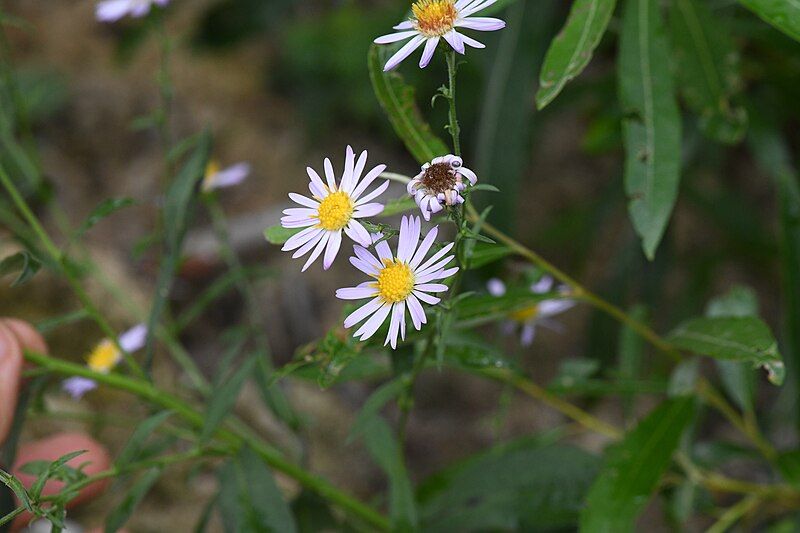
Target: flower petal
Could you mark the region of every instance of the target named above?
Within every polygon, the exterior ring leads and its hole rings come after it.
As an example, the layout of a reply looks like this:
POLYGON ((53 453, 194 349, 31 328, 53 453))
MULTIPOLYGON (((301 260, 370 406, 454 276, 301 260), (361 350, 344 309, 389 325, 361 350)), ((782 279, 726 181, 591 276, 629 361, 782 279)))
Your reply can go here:
POLYGON ((372 41, 376 44, 388 44, 411 38, 413 36, 419 33, 415 30, 413 31, 402 31, 394 33, 381 36, 372 41))
POLYGON ((368 316, 372 314, 380 308, 383 304, 383 299, 377 297, 372 300, 347 316, 344 322, 344 327, 349 328, 362 321, 368 316))
POLYGON ((363 341, 368 339, 374 335, 389 314, 392 308, 391 304, 383 303, 377 310, 354 334, 355 337, 359 337, 363 341))
POLYGON ((402 47, 392 56, 389 59, 384 67, 384 72, 391 70, 410 55, 414 51, 425 41, 424 37, 417 35, 402 47))
POLYGON ((430 305, 434 305, 438 304, 441 300, 440 298, 433 296, 417 290, 412 291, 412 293, 415 297, 424 302, 430 305))
POLYGON ((314 200, 301 195, 296 193, 289 193, 290 199, 299 204, 307 207, 315 209, 319 207, 320 203, 314 200))
POLYGON ((351 219, 344 230, 348 237, 355 242, 360 244, 363 246, 369 246, 371 243, 371 238, 369 233, 359 221, 355 219, 351 219))
POLYGON ((431 283, 417 285, 416 284, 413 291, 430 292, 436 293, 445 292, 448 290, 448 286, 443 284, 431 283))
POLYGON ((460 34, 454 30, 451 31, 443 35, 444 38, 451 46, 456 52, 463 55, 465 52, 465 46, 460 34))
POLYGON ((449 243, 441 249, 432 256, 416 270, 420 271, 424 270, 437 261, 450 251, 454 245, 454 243, 449 243))
POLYGON ((354 201, 358 200, 363 193, 367 188, 380 174, 384 172, 386 168, 386 164, 378 165, 371 170, 357 186, 354 190, 351 195, 351 199, 354 201))
POLYGON ((322 228, 312 227, 303 230, 289 238, 284 244, 281 250, 284 251, 291 251, 307 243, 324 230, 322 228))
POLYGON ((389 187, 390 181, 386 180, 385 182, 377 187, 371 192, 359 199, 355 204, 357 207, 362 205, 379 196, 389 187))
POLYGON ((314 169, 308 166, 306 169, 308 175, 310 179, 309 188, 312 194, 313 195, 318 198, 321 199, 328 195, 326 188, 320 177, 314 169))
POLYGON ((491 278, 487 283, 487 288, 490 295, 497 297, 503 296, 506 292, 506 287, 505 283, 501 280, 497 278, 491 278))
POLYGON ((118 337, 118 342, 123 351, 130 353, 137 351, 145 346, 148 333, 147 325, 141 323, 131 328, 118 337))
POLYGON ((373 287, 353 287, 351 288, 341 288, 336 290, 336 297, 343 300, 359 300, 367 298, 374 297, 378 292, 377 288, 373 287))
POLYGON ((361 218, 368 217, 376 215, 380 213, 384 210, 384 205, 379 203, 369 203, 357 207, 353 213, 353 217, 357 218, 361 218))
POLYGON ((437 46, 439 42, 439 36, 427 39, 423 52, 420 59, 419 66, 421 68, 425 68, 430 62, 433 56, 437 46))
POLYGON ((346 146, 346 152, 344 170, 340 184, 340 189, 348 192, 352 190, 353 176, 353 171, 355 163, 355 155, 351 145, 346 146))
POLYGON ((470 17, 457 21, 453 26, 482 31, 494 31, 502 29, 506 26, 506 23, 502 20, 496 18, 486 17, 470 17))
POLYGON ((322 252, 326 245, 330 237, 331 232, 325 231, 322 235, 317 245, 309 256, 307 261, 301 270, 303 272, 308 269, 313 262, 317 259, 322 252))
POLYGON ((420 330, 422 325, 428 321, 424 310, 419 301, 414 294, 410 294, 406 300, 408 305, 409 313, 411 316, 412 321, 416 330, 420 330))
POLYGON ((331 232, 326 248, 323 261, 323 266, 324 270, 329 269, 335 259, 340 247, 342 240, 342 232, 340 230, 331 232))
POLYGON ((427 253, 428 253, 438 234, 438 225, 429 231, 416 251, 409 263, 412 269, 416 269, 416 268, 424 258, 427 253))
POLYGON ((337 191, 336 178, 334 170, 330 158, 325 157, 324 162, 324 169, 326 180, 328 187, 329 191, 333 192, 337 191))

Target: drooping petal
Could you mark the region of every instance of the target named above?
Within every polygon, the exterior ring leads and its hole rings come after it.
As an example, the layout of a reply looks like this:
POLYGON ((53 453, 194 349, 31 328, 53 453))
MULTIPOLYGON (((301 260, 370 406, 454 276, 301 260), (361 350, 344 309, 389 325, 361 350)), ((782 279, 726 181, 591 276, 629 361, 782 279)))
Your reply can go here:
POLYGON ((424 310, 419 301, 414 294, 410 294, 407 299, 408 309, 412 319, 412 322, 416 330, 420 330, 422 325, 428 321, 424 310))
POLYGON ((401 31, 395 33, 384 35, 377 38, 373 41, 376 44, 388 44, 408 39, 419 33, 416 31, 401 31))
POLYGON ((453 30, 443 35, 444 38, 451 46, 456 52, 463 55, 465 52, 465 46, 460 34, 454 30, 453 30))
POLYGON ((284 251, 290 251, 300 247, 307 243, 324 230, 322 228, 312 227, 303 230, 289 238, 284 244, 281 250, 284 251))
POLYGON ((461 167, 458 172, 469 180, 470 184, 474 186, 477 181, 477 175, 471 170, 465 167, 461 167))
POLYGON ((426 42, 425 47, 421 56, 419 64, 419 68, 425 68, 430 62, 434 54, 436 48, 439 42, 439 37, 434 37, 432 38, 428 38, 426 42))
POLYGON ((360 337, 362 341, 369 339, 378 330, 389 314, 392 308, 391 304, 383 303, 378 309, 354 334, 355 337, 360 337))
POLYGON ((505 22, 497 18, 485 17, 469 17, 455 22, 454 26, 481 31, 494 31, 502 29, 506 26, 505 22))
POLYGON ((312 263, 316 260, 325 248, 328 241, 330 237, 332 232, 325 231, 322 235, 317 245, 309 256, 307 261, 301 270, 303 272, 309 268, 312 263))
POLYGON ((371 243, 371 239, 369 233, 360 222, 352 218, 344 230, 348 237, 355 242, 360 244, 363 246, 369 246, 371 243))
POLYGON ((389 59, 384 67, 385 72, 393 69, 419 47, 425 41, 424 37, 417 35, 402 47, 392 56, 389 59))
POLYGON ((343 324, 345 328, 349 328, 362 321, 380 308, 383 304, 382 298, 377 297, 372 300, 347 316, 343 324))
POLYGON ((342 231, 334 231, 330 233, 323 260, 323 266, 324 270, 329 269, 335 259, 340 247, 342 240, 342 231))

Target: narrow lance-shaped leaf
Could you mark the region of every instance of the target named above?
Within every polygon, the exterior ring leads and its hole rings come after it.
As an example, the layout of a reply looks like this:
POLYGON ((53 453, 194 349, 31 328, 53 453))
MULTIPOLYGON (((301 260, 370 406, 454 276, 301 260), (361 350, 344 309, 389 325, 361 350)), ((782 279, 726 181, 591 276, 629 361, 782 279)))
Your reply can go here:
POLYGON ((608 450, 605 465, 589 492, 580 520, 580 531, 587 533, 621 533, 634 530, 635 520, 658 485, 659 480, 669 464, 683 432, 693 415, 694 401, 692 397, 680 397, 664 402, 639 423, 622 441, 608 450))
POLYGON ((429 125, 422 116, 414 99, 414 91, 413 87, 405 83, 401 75, 395 72, 383 73, 383 66, 385 62, 385 47, 380 47, 373 45, 370 49, 368 57, 369 72, 375 94, 383 108, 386 112, 395 131, 418 162, 423 163, 431 160, 435 157, 449 153, 449 149, 445 143, 433 133, 429 125))
POLYGON ((800 3, 796 0, 740 0, 740 3, 756 14, 763 20, 796 40, 800 41, 800 3))
POLYGON ((758 318, 750 317, 711 317, 693 319, 682 324, 669 335, 668 340, 678 348, 720 359, 749 362, 755 366, 762 366, 767 370, 769 380, 776 385, 782 384, 785 376, 785 367, 776 342, 768 326, 758 318))
POLYGON ((686 102, 700 117, 700 126, 706 135, 723 143, 737 143, 742 139, 746 130, 748 116, 745 109, 734 102, 741 85, 737 51, 725 24, 716 19, 705 2, 694 0, 676 0, 672 2, 670 18, 679 85, 686 102))
POLYGON ((642 239, 643 248, 647 257, 652 259, 664 232, 677 197, 680 175, 681 153, 681 119, 675 98, 670 66, 670 53, 664 33, 658 2, 654 0, 626 0, 620 47, 619 68, 619 85, 620 99, 625 117, 623 121, 623 141, 626 153, 624 178, 626 193, 629 199, 628 209, 635 230, 642 239))
POLYGON ((20 272, 10 286, 16 287, 25 283, 35 275, 41 267, 41 262, 28 251, 22 251, 3 259, 0 263, 0 276, 4 276, 11 273, 20 272))
POLYGON ((161 475, 161 468, 152 468, 143 474, 131 488, 121 503, 109 516, 106 522, 105 529, 105 533, 113 533, 118 531, 130 518, 135 510, 161 475))
POLYGON ((202 443, 208 441, 222 422, 235 403, 242 387, 247 378, 251 376, 256 362, 256 358, 250 358, 226 381, 215 390, 212 393, 206 413, 205 420, 205 424, 200 439, 202 443))
POLYGON ((554 99, 568 82, 578 76, 588 64, 607 27, 615 8, 616 0, 575 0, 565 25, 553 41, 546 55, 540 75, 540 86, 536 96, 537 108, 542 109, 554 99))

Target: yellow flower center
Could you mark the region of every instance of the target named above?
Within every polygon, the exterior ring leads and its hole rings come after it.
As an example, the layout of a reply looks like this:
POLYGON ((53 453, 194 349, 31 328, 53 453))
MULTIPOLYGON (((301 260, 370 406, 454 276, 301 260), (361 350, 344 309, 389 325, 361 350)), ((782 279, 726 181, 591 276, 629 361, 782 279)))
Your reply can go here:
POLYGON ((107 373, 120 361, 121 357, 120 352, 112 341, 105 339, 98 344, 90 354, 87 359, 87 364, 89 368, 96 372, 107 373))
POLYGON ((217 160, 209 160, 205 169, 202 185, 203 190, 208 190, 213 184, 211 178, 215 175, 220 171, 220 166, 217 160))
POLYGON ((412 5, 412 11, 416 20, 416 28, 425 35, 430 36, 440 36, 450 31, 457 17, 458 13, 452 0, 419 0, 412 5))
POLYGON ((538 305, 534 305, 513 312, 508 315, 513 320, 520 322, 526 322, 535 317, 538 313, 538 305))
POLYGON ((384 268, 379 272, 376 284, 379 291, 379 296, 386 302, 394 303, 404 301, 412 291, 414 286, 414 275, 410 267, 405 263, 395 260, 387 260, 384 260, 384 268))
POLYGON ((354 211, 354 205, 349 195, 343 191, 338 191, 330 194, 322 200, 318 209, 318 216, 319 222, 318 226, 330 231, 339 230, 345 227, 350 220, 354 211))

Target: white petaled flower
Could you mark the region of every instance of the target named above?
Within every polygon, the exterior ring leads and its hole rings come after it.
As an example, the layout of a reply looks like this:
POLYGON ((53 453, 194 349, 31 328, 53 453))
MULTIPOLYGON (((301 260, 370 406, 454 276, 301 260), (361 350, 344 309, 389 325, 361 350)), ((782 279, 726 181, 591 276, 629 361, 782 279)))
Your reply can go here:
MULTIPOLYGON (((99 373, 107 374, 122 360, 123 354, 119 348, 128 353, 136 352, 145 345, 148 331, 145 324, 138 324, 119 336, 117 340, 119 347, 109 339, 102 339, 87 357, 86 364, 92 370, 99 373)), ((97 387, 97 383, 92 379, 79 376, 74 376, 63 381, 62 388, 75 399, 80 399, 83 395, 97 387)))
MULTIPOLYGON (((396 348, 398 338, 405 339, 406 323, 405 312, 407 308, 416 331, 420 329, 427 321, 425 312, 420 302, 435 305, 440 302, 439 298, 428 293, 441 293, 448 290, 448 285, 434 282, 450 277, 458 271, 458 267, 444 268, 454 259, 453 255, 446 255, 453 247, 455 243, 449 243, 426 260, 425 258, 438 235, 438 227, 431 228, 420 244, 421 222, 419 217, 404 217, 401 221, 397 253, 393 254, 387 242, 382 240, 375 245, 377 257, 360 245, 354 245, 355 256, 350 258, 350 262, 361 271, 374 278, 355 287, 338 289, 335 296, 345 300, 357 300, 370 298, 369 302, 346 317, 344 327, 349 328, 365 320, 364 324, 353 334, 363 340, 369 339, 391 314, 388 334, 384 343, 396 348)), ((382 236, 376 235, 374 240, 379 240, 382 236)))
POLYGON ((330 158, 324 159, 325 183, 311 167, 306 168, 310 180, 309 185, 313 198, 290 192, 289 197, 303 207, 286 209, 280 223, 285 228, 305 228, 287 240, 282 251, 293 251, 293 259, 311 252, 301 271, 306 270, 324 250, 323 268, 327 270, 333 262, 340 248, 343 232, 353 241, 367 247, 372 243, 369 231, 357 220, 376 215, 383 211, 385 205, 371 201, 382 194, 390 184, 387 180, 367 194, 367 189, 386 168, 383 164, 375 166, 361 179, 367 160, 367 151, 363 151, 356 161, 353 149, 348 145, 346 152, 344 173, 338 185, 330 158))
MULTIPOLYGON (((508 316, 509 320, 504 323, 503 328, 506 333, 511 333, 517 326, 521 326, 520 343, 524 346, 529 346, 534 340, 537 326, 542 326, 557 331, 563 330, 560 324, 550 318, 571 308, 576 304, 572 299, 554 298, 540 301, 533 305, 511 312, 508 316)), ((545 275, 538 281, 530 286, 530 291, 535 294, 545 294, 553 290, 554 282, 552 276, 545 275)), ((491 278, 487 284, 488 292, 493 296, 500 297, 506 293, 506 286, 502 281, 496 278, 491 278)), ((562 293, 566 292, 564 286, 557 289, 562 293)))
POLYGON ((428 65, 441 38, 443 38, 458 54, 465 54, 465 44, 475 48, 485 48, 484 44, 457 31, 457 28, 481 31, 496 31, 505 27, 505 22, 497 18, 483 17, 472 17, 473 14, 494 4, 497 0, 419 0, 412 5, 412 18, 393 27, 397 32, 381 36, 373 41, 377 44, 388 44, 411 39, 391 56, 384 67, 384 72, 393 69, 424 43, 425 45, 419 64, 422 69, 428 65))
POLYGON ((251 172, 251 167, 249 163, 241 162, 222 169, 216 160, 212 160, 207 164, 201 187, 203 191, 208 191, 216 189, 231 187, 237 185, 245 180, 251 172))
POLYGON ((96 5, 95 14, 98 21, 105 22, 114 22, 119 20, 127 15, 137 18, 147 15, 153 5, 164 6, 168 4, 169 0, 103 0, 96 5))
POLYGON ((408 193, 413 196, 426 221, 430 220, 431 215, 441 211, 445 205, 451 206, 463 203, 464 199, 460 194, 467 186, 465 179, 473 186, 477 181, 477 176, 473 171, 463 166, 462 158, 450 154, 435 158, 430 162, 423 165, 420 172, 408 183, 407 188, 408 193))

